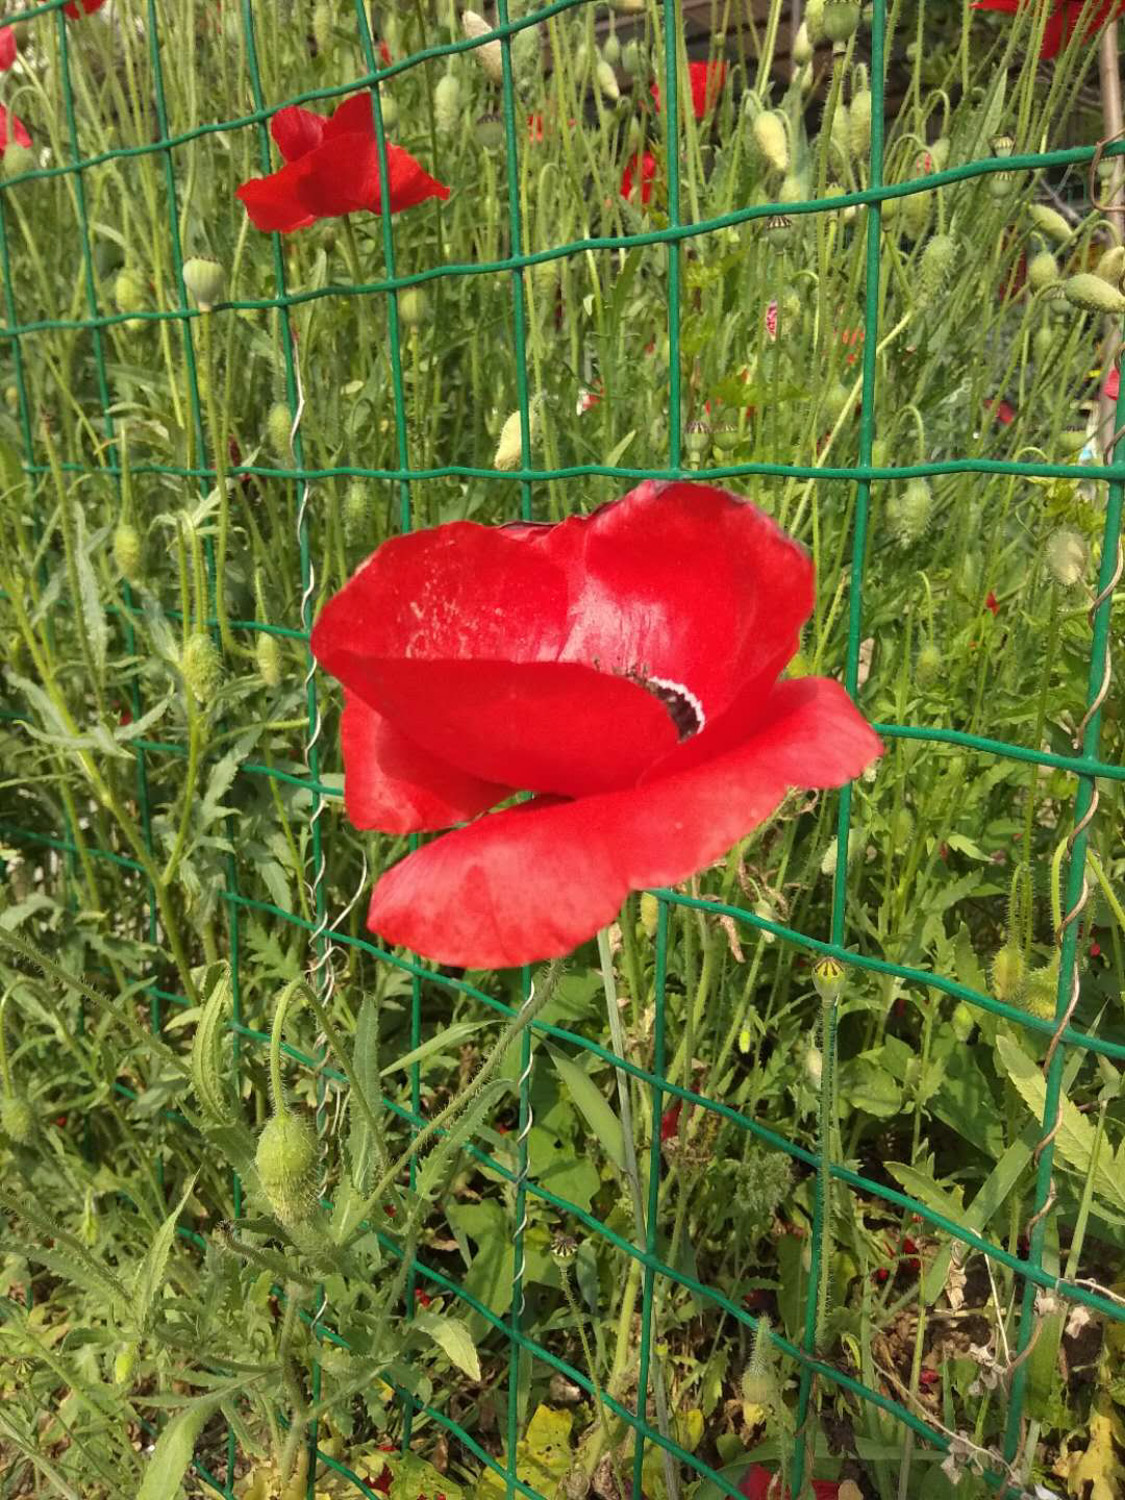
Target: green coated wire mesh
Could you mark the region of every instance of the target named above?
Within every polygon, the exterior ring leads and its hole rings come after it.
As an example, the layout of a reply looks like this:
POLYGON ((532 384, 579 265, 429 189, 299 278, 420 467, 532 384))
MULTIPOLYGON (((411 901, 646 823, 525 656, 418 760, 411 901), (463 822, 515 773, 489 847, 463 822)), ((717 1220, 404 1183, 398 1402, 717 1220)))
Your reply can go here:
MULTIPOLYGON (((145 17, 157 138, 141 145, 84 153, 70 56, 73 40, 60 0, 20 12, 23 21, 38 18, 67 99, 66 134, 55 165, 31 168, 0 183, 0 268, 4 284, 4 348, 16 388, 22 471, 31 479, 82 466, 62 463, 36 422, 23 364, 33 340, 54 331, 89 339, 101 413, 100 466, 93 477, 122 499, 139 480, 249 482, 259 474, 290 481, 299 568, 299 623, 287 626, 260 619, 208 620, 213 629, 294 643, 305 655, 305 768, 292 770, 241 755, 237 777, 301 792, 310 899, 293 911, 242 892, 237 854, 225 854, 224 904, 233 987, 232 1031, 239 1060, 269 1039, 243 1020, 244 920, 257 914, 307 935, 311 981, 323 992, 331 983, 331 947, 360 953, 407 976, 411 1048, 422 1043, 422 985, 440 985, 501 1016, 515 1011, 496 997, 329 923, 325 813, 341 791, 322 770, 320 690, 306 646, 318 595, 316 546, 309 512, 316 484, 360 478, 395 486, 399 527, 413 524, 415 485, 436 479, 497 479, 494 470, 450 461, 413 464, 398 298, 403 291, 454 277, 502 277, 509 287, 522 459, 510 475, 519 517, 535 515, 535 485, 596 475, 625 479, 685 477, 682 380, 683 256, 693 240, 772 216, 779 205, 757 201, 711 219, 683 216, 679 150, 667 150, 667 224, 526 251, 521 203, 521 129, 510 48, 519 32, 587 2, 563 0, 513 19, 499 0, 492 40, 501 42, 504 151, 501 191, 508 215, 507 255, 475 264, 428 264, 398 276, 394 220, 381 219, 385 274, 376 281, 290 290, 282 236, 273 235, 273 296, 229 301, 207 316, 193 309, 184 281, 183 188, 176 152, 194 142, 242 131, 257 135, 262 170, 270 170, 268 121, 281 104, 330 100, 371 85, 383 197, 390 195, 381 83, 430 61, 480 47, 484 39, 451 42, 391 61, 381 58, 366 6, 357 0, 353 20, 366 72, 283 100, 266 97, 259 60, 263 5, 241 0, 240 23, 251 108, 237 119, 181 127, 168 115, 163 7, 148 0, 145 17), (525 279, 534 266, 596 251, 627 251, 648 246, 666 256, 669 363, 666 461, 653 469, 604 462, 534 467, 525 279), (390 466, 317 468, 305 463, 305 401, 295 319, 304 306, 325 298, 352 298, 359 319, 369 298, 386 301, 395 460, 390 466), (178 294, 176 307, 137 313, 107 311, 99 297, 87 176, 109 160, 125 162, 158 160, 168 209, 166 255, 178 294), (209 445, 212 349, 219 320, 265 312, 277 318, 293 461, 287 465, 244 463, 209 445), (118 429, 119 402, 104 347, 106 329, 130 319, 157 323, 162 340, 180 340, 195 458, 183 465, 129 463, 118 429), (13 229, 21 183, 64 176, 72 197, 81 282, 72 313, 16 305, 14 263, 24 241, 13 229)), ((1069 773, 1076 779, 1054 1017, 1037 1017, 945 975, 856 953, 847 907, 853 789, 839 795, 834 896, 829 936, 823 940, 739 906, 660 890, 652 1066, 648 1069, 561 1026, 539 1023, 519 1041, 519 1146, 508 1161, 474 1143, 467 1152, 512 1190, 513 1287, 507 1315, 420 1258, 409 1269, 408 1306, 418 1287, 440 1288, 510 1343, 502 1460, 446 1411, 401 1391, 406 1445, 419 1412, 451 1435, 512 1494, 542 1498, 517 1472, 522 1372, 532 1358, 592 1394, 590 1379, 527 1333, 523 1316, 524 1226, 528 1199, 549 1207, 642 1270, 639 1365, 635 1402, 603 1397, 635 1437, 632 1484, 640 1496, 645 1455, 653 1445, 724 1494, 739 1494, 729 1479, 656 1427, 649 1398, 655 1297, 661 1279, 687 1290, 751 1334, 758 1319, 737 1301, 662 1258, 659 1218, 661 1142, 653 1128, 645 1224, 635 1241, 529 1176, 526 1139, 536 1042, 549 1038, 596 1057, 648 1090, 653 1123, 673 1100, 712 1114, 818 1173, 802 1337, 772 1337, 801 1371, 790 1479, 799 1491, 809 1458, 802 1435, 817 1381, 878 1407, 936 1451, 949 1451, 952 1434, 898 1394, 866 1384, 817 1356, 816 1329, 822 1226, 830 1190, 852 1189, 911 1214, 1014 1273, 1023 1289, 1011 1377, 1005 1459, 1012 1461, 1019 1445, 1038 1295, 1053 1292, 1120 1322, 1125 1306, 1106 1292, 1062 1278, 1044 1263, 1055 1141, 1070 1048, 1125 1062, 1125 1047, 1071 1024, 1078 991, 1076 912, 1082 905, 1088 833, 1101 780, 1125 781, 1123 767, 1099 760, 1101 714, 1108 683, 1112 592, 1119 575, 1125 464, 1106 464, 1104 524, 1081 741, 1073 755, 910 722, 878 724, 886 739, 939 744, 1069 773), (1026 1252, 994 1241, 967 1223, 836 1160, 827 1162, 726 1103, 667 1077, 664 1001, 669 921, 677 909, 708 911, 845 965, 951 996, 1049 1039, 1033 1208, 1026 1252)), ((978 458, 881 467, 873 463, 883 211, 888 202, 986 174, 1089 164, 1095 146, 976 160, 915 180, 883 184, 886 0, 874 0, 870 30, 871 141, 869 185, 833 199, 832 210, 854 207, 867 234, 859 465, 731 464, 709 470, 715 478, 787 477, 854 484, 845 681, 853 695, 859 690, 871 484, 890 477, 984 474, 1066 479, 1070 464, 978 458)), ((132 738, 142 842, 128 853, 100 846, 76 808, 68 827, 50 835, 4 823, 0 837, 53 849, 77 864, 107 862, 136 877, 130 892, 147 903, 149 941, 156 945, 160 918, 147 783, 153 767, 190 758, 191 748, 142 736, 132 738)), ((663 7, 664 131, 668 142, 680 139, 681 14, 669 3, 663 7)), ((286 1046, 287 1056, 316 1075, 319 1105, 346 1078, 319 1056, 286 1046)), ((154 1032, 189 997, 149 982, 146 988, 154 1032)), ((409 1105, 386 1105, 413 1132, 423 1121, 420 1070, 413 1065, 409 1105)), ((207 597, 215 608, 215 574, 226 566, 224 538, 206 540, 207 597)), ((202 1481, 232 1496, 237 1435, 230 1429, 226 1477, 201 1469, 202 1481)), ((319 1451, 318 1460, 370 1497, 376 1492, 339 1461, 319 1451)), ((135 602, 126 584, 121 625, 131 655, 135 602)), ((790 216, 825 212, 823 200, 785 203, 790 216)), ((315 1325, 319 1340, 339 1343, 328 1309, 315 1325)), ((1020 1492, 998 1469, 985 1477, 1000 1493, 1020 1492)), ((135 721, 147 714, 134 679, 129 707, 135 721)), ((392 1237, 380 1236, 388 1257, 402 1254, 392 1237)), ((233 1212, 242 1211, 237 1177, 233 1212)))

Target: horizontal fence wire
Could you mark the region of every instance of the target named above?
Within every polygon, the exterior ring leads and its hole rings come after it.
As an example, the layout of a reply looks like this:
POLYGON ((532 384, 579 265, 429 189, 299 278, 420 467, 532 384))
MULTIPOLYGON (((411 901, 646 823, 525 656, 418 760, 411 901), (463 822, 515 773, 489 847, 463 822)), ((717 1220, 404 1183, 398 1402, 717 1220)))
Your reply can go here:
MULTIPOLYGON (((36 452, 23 367, 23 344, 51 331, 90 333, 106 444, 97 467, 63 462, 60 470, 122 483, 102 334, 123 323, 172 323, 181 328, 196 439, 196 463, 129 465, 128 473, 222 482, 247 475, 289 483, 300 564, 301 628, 237 619, 230 628, 271 634, 301 645, 308 665, 303 761, 292 770, 245 759, 238 773, 282 783, 308 795, 310 919, 241 893, 232 856, 221 897, 227 911, 235 1006, 230 1028, 237 1048, 262 1048, 270 1039, 242 1019, 240 914, 253 912, 308 934, 311 979, 323 995, 331 995, 331 948, 351 950, 410 975, 410 1048, 420 1045, 423 986, 439 986, 473 999, 503 1020, 516 1010, 472 985, 332 926, 327 915, 322 815, 342 790, 319 774, 318 744, 323 720, 307 642, 317 582, 308 521, 310 486, 354 477, 395 483, 401 529, 412 526, 411 484, 434 478, 478 478, 516 483, 519 516, 532 518, 532 484, 600 476, 633 480, 702 477, 683 465, 680 328, 681 252, 691 241, 773 216, 864 211, 867 231, 865 331, 877 331, 881 205, 995 173, 1080 167, 1125 153, 1125 142, 989 158, 893 184, 882 182, 886 0, 872 5, 872 185, 825 200, 755 204, 687 223, 681 217, 678 100, 684 57, 681 14, 666 3, 662 22, 669 223, 651 231, 586 237, 532 252, 522 250, 516 105, 510 49, 512 36, 590 0, 561 0, 511 20, 503 0, 490 37, 439 44, 379 67, 363 0, 356 0, 356 22, 367 69, 344 83, 304 91, 267 105, 256 58, 253 0, 240 0, 254 108, 236 118, 170 131, 163 88, 157 0, 148 0, 147 17, 159 128, 154 141, 83 156, 79 151, 62 0, 9 15, 8 23, 53 15, 67 107, 70 159, 0 179, 0 259, 6 311, 0 338, 8 346, 19 391, 24 473, 31 479, 53 472, 36 452), (386 275, 372 281, 289 291, 279 236, 273 235, 274 296, 229 300, 205 315, 188 305, 179 237, 175 150, 224 131, 256 129, 263 169, 269 170, 268 122, 282 105, 334 100, 371 87, 383 194, 390 180, 378 84, 430 62, 500 39, 510 255, 396 274, 393 217, 381 220, 386 275), (524 354, 527 315, 523 277, 536 266, 600 251, 619 252, 661 246, 667 255, 669 364, 667 464, 663 467, 592 464, 537 468, 531 462, 531 401, 524 354), (521 439, 520 464, 509 473, 463 464, 411 466, 398 329, 397 293, 443 279, 502 276, 510 278, 521 439), (319 299, 386 299, 397 459, 394 467, 305 467, 301 443, 303 395, 289 312, 319 299), (267 310, 281 318, 286 402, 292 422, 293 466, 206 462, 208 447, 194 343, 208 319, 267 310), (143 156, 162 157, 168 193, 168 231, 180 306, 125 314, 104 312, 98 304, 83 178, 94 167, 143 156), (87 316, 21 318, 14 300, 5 202, 21 182, 73 178, 87 316)), ((658 1278, 703 1299, 753 1335, 760 1321, 736 1301, 664 1261, 658 1252, 659 1122, 667 1098, 708 1111, 818 1174, 804 1333, 799 1343, 770 1331, 775 1345, 799 1366, 798 1431, 792 1466, 794 1489, 801 1485, 809 1452, 803 1431, 818 1380, 880 1409, 939 1452, 949 1452, 950 1437, 908 1406, 817 1357, 815 1336, 818 1230, 830 1209, 821 1184, 838 1185, 909 1213, 1016 1275, 1024 1286, 1016 1356, 1025 1355, 1034 1337, 1036 1290, 1056 1292, 1113 1320, 1125 1321, 1125 1303, 1043 1268, 1056 1122, 1067 1046, 1125 1062, 1125 1046, 1073 1027, 1077 925, 1070 921, 1063 939, 1055 1017, 1039 1018, 937 973, 867 957, 849 947, 845 916, 851 797, 849 787, 840 795, 831 937, 828 942, 734 905, 661 889, 655 955, 656 1043, 651 1071, 564 1027, 537 1020, 522 1036, 518 1091, 520 1138, 507 1163, 471 1139, 465 1153, 508 1185, 514 1206, 512 1312, 502 1318, 452 1278, 413 1255, 406 1308, 417 1278, 454 1297, 509 1343, 503 1461, 438 1406, 399 1390, 407 1445, 416 1411, 443 1428, 514 1495, 545 1500, 517 1471, 521 1361, 535 1359, 594 1396, 591 1379, 524 1331, 522 1242, 525 1199, 535 1199, 643 1269, 639 1379, 636 1409, 602 1392, 601 1398, 635 1436, 634 1493, 638 1495, 645 1445, 652 1444, 732 1498, 738 1486, 649 1423, 648 1410, 658 1278), (671 1081, 665 1074, 667 935, 671 910, 705 911, 860 970, 949 995, 1052 1041, 1044 1117, 1035 1133, 1037 1176, 1029 1252, 1021 1256, 917 1200, 791 1141, 724 1102, 671 1081), (637 1243, 529 1176, 525 1136, 536 1041, 547 1038, 592 1056, 649 1091, 653 1120, 647 1213, 637 1243)), ((1099 760, 1098 696, 1106 679, 1112 586, 1121 533, 1123 463, 1090 465, 964 457, 890 467, 872 464, 877 337, 864 342, 859 463, 852 465, 745 463, 708 467, 709 479, 775 477, 844 482, 857 486, 844 683, 854 695, 858 682, 867 519, 872 481, 970 474, 1109 481, 1084 733, 1073 756, 950 729, 893 723, 875 725, 885 738, 939 744, 1071 774, 1078 779, 1066 904, 1072 912, 1083 884, 1086 830, 1097 801, 1097 780, 1125 781, 1125 767, 1099 760)), ((141 860, 90 843, 83 828, 58 835, 0 822, 2 839, 75 857, 82 852, 141 878, 135 892, 155 935, 157 912, 141 860)), ((147 789, 157 759, 185 757, 185 746, 126 735, 121 749, 135 756, 148 853, 152 852, 147 789)), ((1014 1369, 1005 1453, 1010 1464, 1018 1451, 1027 1381, 1025 1358, 1014 1369)), ((285 1044, 285 1056, 317 1077, 318 1105, 347 1078, 318 1057, 285 1044)), ((410 1067, 410 1105, 385 1100, 387 1111, 413 1134, 425 1126, 417 1062, 410 1067)), ((374 1493, 356 1474, 318 1447, 315 1427, 309 1433, 311 1497, 318 1464, 345 1478, 364 1496, 374 1493)), ((163 1006, 187 1007, 194 999, 163 987, 147 978, 153 1031, 160 1031, 163 1006)), ((231 1497, 237 1448, 229 1429, 226 1480, 197 1465, 200 1480, 231 1497)), ((129 639, 140 618, 127 595, 120 617, 129 639)), ((1005 1494, 1021 1493, 1002 1473, 987 1472, 985 1482, 1005 1494)), ((378 1229, 379 1244, 392 1259, 404 1253, 392 1235, 378 1229)), ((339 1334, 317 1322, 316 1338, 342 1344, 339 1334)), ((0 718, 17 725, 25 715, 4 709, 0 718)))

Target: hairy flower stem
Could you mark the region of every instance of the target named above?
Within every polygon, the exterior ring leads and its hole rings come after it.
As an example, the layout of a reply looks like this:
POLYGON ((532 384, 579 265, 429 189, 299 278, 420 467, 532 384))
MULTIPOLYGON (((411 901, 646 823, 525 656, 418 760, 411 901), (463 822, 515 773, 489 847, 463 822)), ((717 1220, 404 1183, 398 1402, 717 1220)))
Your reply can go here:
MULTIPOLYGON (((598 1378, 596 1364, 587 1333, 585 1316, 579 1304, 571 1270, 568 1265, 560 1264, 558 1268, 562 1287, 568 1307, 575 1324, 582 1347, 585 1364, 593 1389, 595 1409, 604 1448, 610 1455, 619 1494, 624 1494, 613 1453, 612 1439, 601 1387, 598 1378)), ((590 1473, 597 1461, 597 1454, 592 1454, 587 1461, 590 1473)))

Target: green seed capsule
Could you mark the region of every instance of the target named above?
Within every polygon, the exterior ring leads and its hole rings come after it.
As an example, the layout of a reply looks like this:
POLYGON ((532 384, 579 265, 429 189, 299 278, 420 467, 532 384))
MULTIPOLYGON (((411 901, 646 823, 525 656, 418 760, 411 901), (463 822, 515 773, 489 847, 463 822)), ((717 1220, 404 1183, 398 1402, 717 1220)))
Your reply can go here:
POLYGON ((286 1111, 270 1118, 260 1135, 255 1156, 255 1163, 262 1189, 273 1212, 282 1224, 298 1224, 308 1217, 315 1202, 319 1168, 320 1146, 315 1130, 307 1117, 286 1111))
POLYGON ((823 31, 826 39, 835 44, 844 44, 853 37, 858 28, 860 17, 860 6, 856 0, 825 0, 822 22, 823 31))
POLYGON ((1023 1004, 1030 1014, 1044 1020, 1053 1020, 1056 1012, 1059 970, 1057 957, 1046 965, 1036 969, 1027 975, 1021 998, 1023 1004))
POLYGON ((420 326, 427 321, 429 313, 429 302, 425 292, 419 287, 410 287, 398 294, 398 310, 400 323, 409 329, 420 326))
POLYGON ((276 457, 284 463, 288 462, 292 456, 291 436, 292 426, 292 415, 287 404, 279 401, 271 406, 266 418, 266 427, 269 446, 276 457))
POLYGON ((222 265, 213 259, 194 257, 185 262, 183 268, 183 280, 188 291, 195 299, 201 311, 209 312, 215 303, 221 299, 225 288, 225 271, 222 265))

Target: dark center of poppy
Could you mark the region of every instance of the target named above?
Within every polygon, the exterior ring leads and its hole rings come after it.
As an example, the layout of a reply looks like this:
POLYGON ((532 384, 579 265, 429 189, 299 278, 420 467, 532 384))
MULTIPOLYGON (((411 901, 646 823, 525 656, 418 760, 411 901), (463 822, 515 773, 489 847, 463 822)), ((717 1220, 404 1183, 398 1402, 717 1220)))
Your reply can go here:
POLYGON ((647 675, 643 670, 630 671, 629 677, 661 702, 669 714, 681 742, 699 732, 704 727, 705 717, 700 700, 685 686, 670 680, 647 675))

